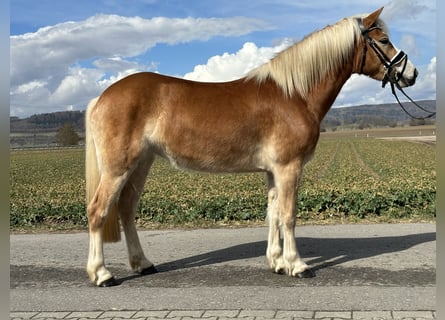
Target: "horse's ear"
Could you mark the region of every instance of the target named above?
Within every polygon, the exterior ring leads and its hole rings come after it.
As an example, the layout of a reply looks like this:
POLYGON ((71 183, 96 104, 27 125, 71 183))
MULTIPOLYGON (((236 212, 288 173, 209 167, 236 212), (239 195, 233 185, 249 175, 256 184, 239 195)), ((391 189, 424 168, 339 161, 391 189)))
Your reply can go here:
POLYGON ((363 24, 365 28, 365 29, 369 29, 376 21, 380 15, 383 10, 384 7, 381 7, 381 8, 372 13, 363 19, 363 24))

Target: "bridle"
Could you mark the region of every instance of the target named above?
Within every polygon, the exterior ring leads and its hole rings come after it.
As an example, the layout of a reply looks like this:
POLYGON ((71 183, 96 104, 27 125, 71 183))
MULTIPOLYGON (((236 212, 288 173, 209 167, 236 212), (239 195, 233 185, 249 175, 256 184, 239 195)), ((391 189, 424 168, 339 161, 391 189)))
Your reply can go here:
POLYGON ((382 82, 382 88, 384 88, 389 81, 391 87, 392 93, 395 97, 398 103, 406 114, 415 119, 423 120, 435 116, 437 112, 432 112, 420 106, 409 97, 398 83, 405 71, 408 60, 407 54, 401 50, 398 50, 396 54, 390 59, 369 35, 370 32, 377 29, 381 31, 381 28, 377 26, 371 26, 370 28, 366 29, 361 18, 356 18, 358 24, 365 42, 363 46, 362 59, 360 69, 360 74, 363 74, 366 58, 368 46, 371 47, 385 68, 385 73, 382 82), (395 86, 399 90, 416 106, 428 114, 426 117, 418 117, 414 116, 407 111, 401 103, 395 91, 395 86), (398 65, 403 62, 402 71, 392 70, 398 65))
POLYGON ((384 77, 382 81, 382 87, 384 88, 388 82, 393 83, 397 83, 400 79, 404 72, 407 64, 408 58, 406 53, 400 50, 390 59, 369 35, 370 32, 377 29, 380 30, 382 28, 375 26, 366 29, 361 18, 356 18, 361 31, 361 33, 365 40, 365 43, 363 47, 362 60, 360 69, 360 73, 362 73, 365 65, 368 45, 372 48, 380 60, 384 67, 386 71, 384 77), (393 72, 394 67, 403 62, 402 72, 395 71, 393 72), (393 78, 391 78, 391 74, 393 74, 393 78))

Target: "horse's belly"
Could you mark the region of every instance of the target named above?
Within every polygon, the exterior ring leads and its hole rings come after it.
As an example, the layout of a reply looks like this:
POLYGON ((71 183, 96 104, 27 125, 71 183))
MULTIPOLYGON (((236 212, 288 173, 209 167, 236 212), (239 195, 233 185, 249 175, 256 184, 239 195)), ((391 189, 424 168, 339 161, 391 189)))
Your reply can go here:
POLYGON ((172 166, 182 169, 187 169, 197 171, 215 173, 253 172, 264 170, 255 155, 246 154, 242 153, 238 154, 218 154, 210 153, 207 151, 197 150, 193 153, 183 153, 176 150, 167 149, 161 155, 168 160, 172 166))
POLYGON ((221 141, 215 141, 215 139, 187 139, 187 137, 183 137, 178 141, 174 142, 168 139, 156 143, 157 154, 169 161, 172 166, 183 169, 214 173, 249 172, 262 171, 264 170, 258 148, 251 146, 244 147, 238 143, 238 145, 221 141))

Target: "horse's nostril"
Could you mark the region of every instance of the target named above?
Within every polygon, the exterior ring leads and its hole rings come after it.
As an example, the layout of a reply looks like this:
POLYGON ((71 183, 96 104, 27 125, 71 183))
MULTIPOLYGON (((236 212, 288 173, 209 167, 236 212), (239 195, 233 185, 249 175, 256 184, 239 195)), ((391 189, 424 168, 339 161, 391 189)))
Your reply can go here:
POLYGON ((414 79, 416 79, 418 75, 418 71, 416 68, 414 71, 414 79))

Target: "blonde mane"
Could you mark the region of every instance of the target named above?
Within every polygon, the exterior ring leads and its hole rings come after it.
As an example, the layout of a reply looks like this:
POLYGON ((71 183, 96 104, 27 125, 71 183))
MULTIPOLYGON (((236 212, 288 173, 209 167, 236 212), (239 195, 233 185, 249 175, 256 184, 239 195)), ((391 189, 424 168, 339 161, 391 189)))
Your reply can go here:
MULTIPOLYGON (((317 84, 328 74, 336 71, 345 63, 352 58, 355 46, 359 41, 361 34, 359 27, 353 16, 342 20, 333 25, 328 26, 307 36, 301 41, 284 50, 271 60, 251 71, 247 74, 246 79, 254 79, 260 83, 269 78, 275 81, 282 89, 286 95, 291 96, 296 92, 300 94, 305 99, 313 87, 317 84)), ((387 31, 386 25, 380 20, 376 23, 385 31, 387 31)))

